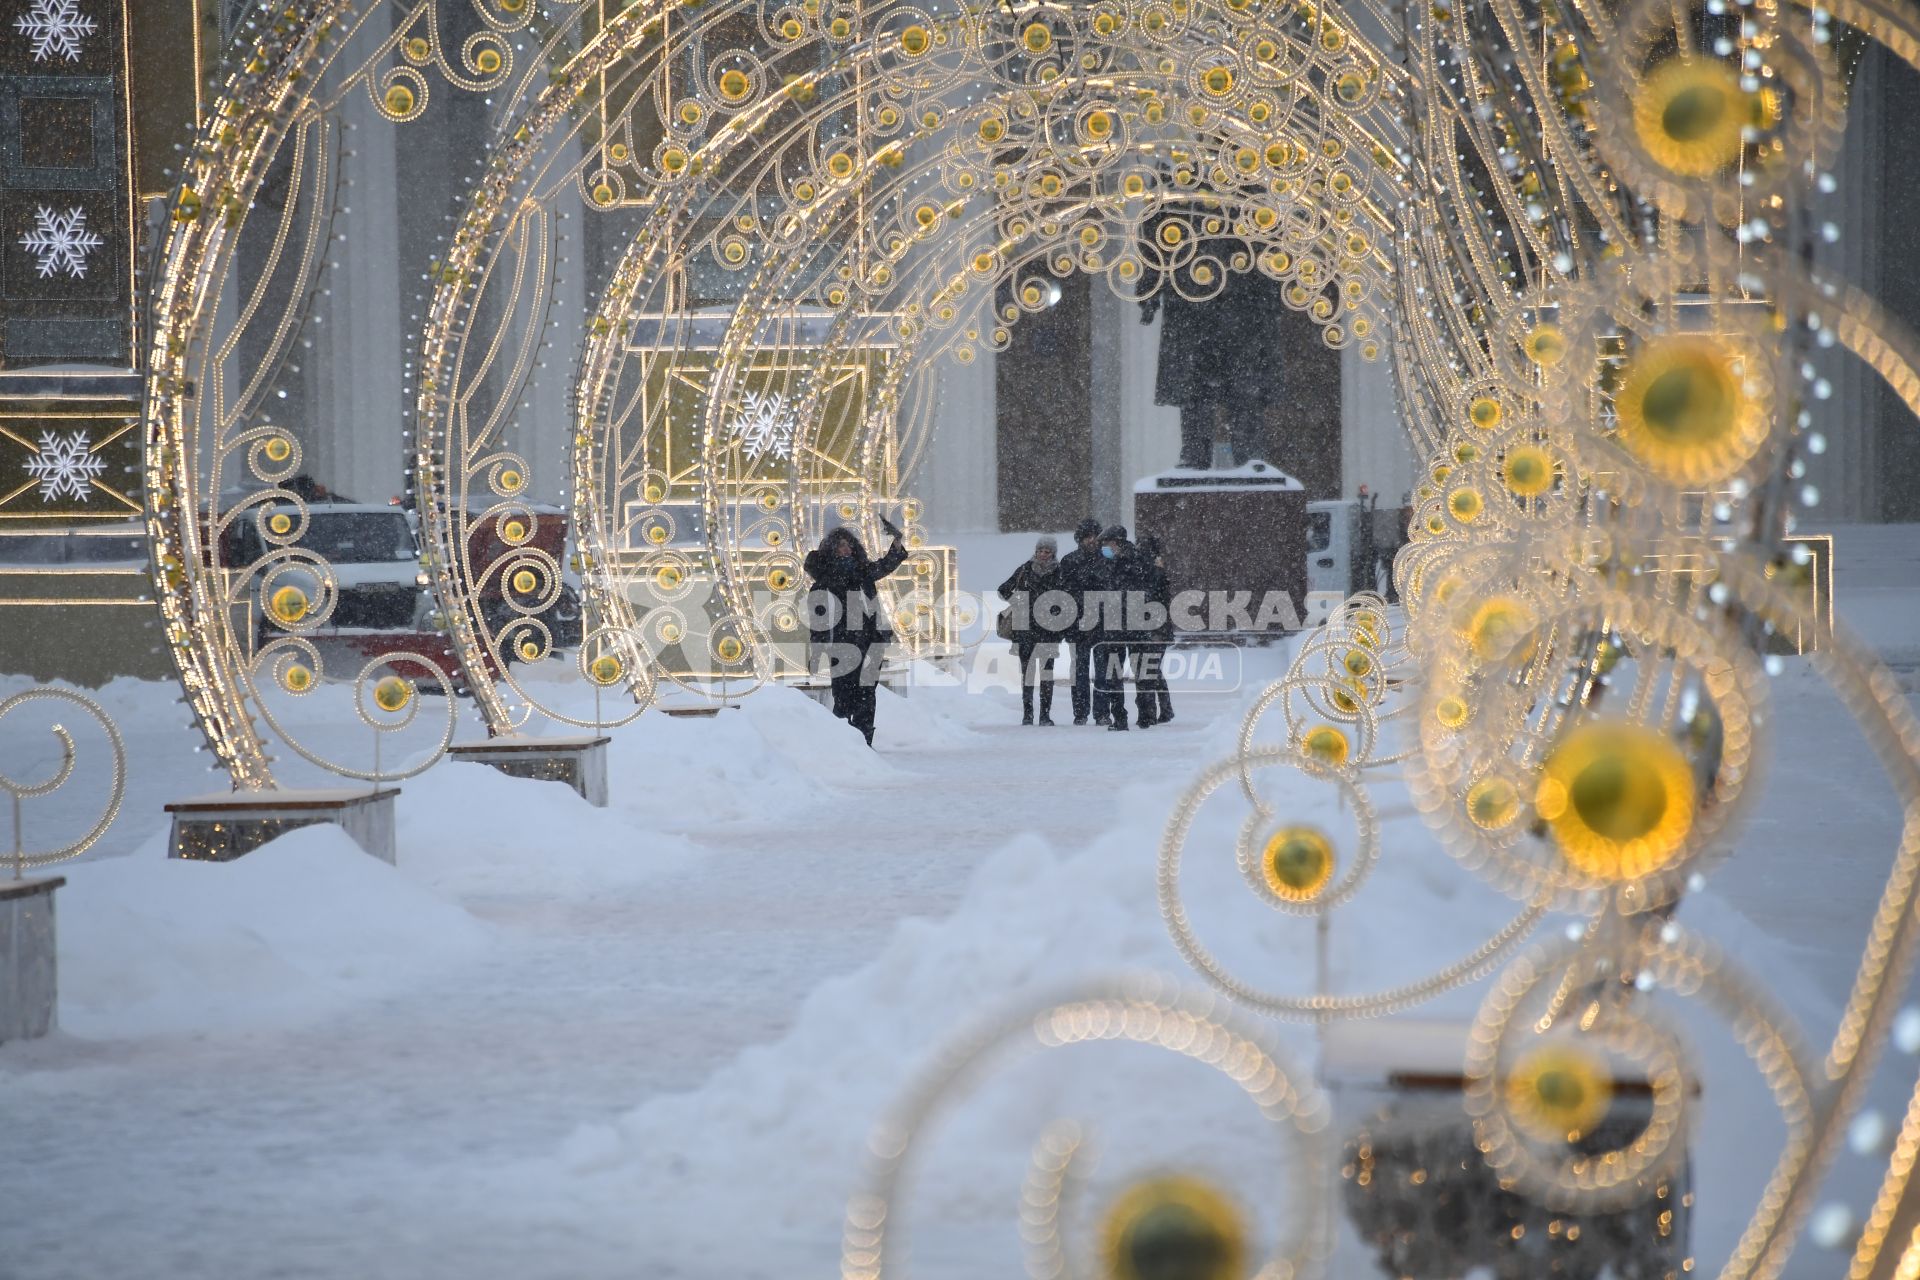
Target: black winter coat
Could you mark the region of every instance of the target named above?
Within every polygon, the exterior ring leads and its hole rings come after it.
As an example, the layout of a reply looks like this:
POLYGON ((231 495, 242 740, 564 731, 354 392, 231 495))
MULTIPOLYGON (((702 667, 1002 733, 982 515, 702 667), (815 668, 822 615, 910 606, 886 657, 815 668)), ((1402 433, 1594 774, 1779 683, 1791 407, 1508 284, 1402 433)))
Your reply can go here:
POLYGON ((1147 599, 1157 618, 1161 619, 1160 624, 1142 635, 1141 639, 1157 643, 1171 643, 1174 638, 1174 628, 1171 615, 1172 595, 1170 580, 1164 568, 1144 556, 1140 556, 1147 599))
POLYGON ((1104 594, 1088 606, 1099 611, 1097 638, 1103 641, 1143 642, 1151 638, 1148 630, 1135 628, 1132 624, 1142 619, 1145 605, 1154 591, 1156 568, 1130 544, 1122 544, 1113 560, 1101 559, 1101 575, 1092 590, 1104 594))
POLYGON ((1065 639, 1091 643, 1095 636, 1093 630, 1080 630, 1079 619, 1083 613, 1086 593, 1097 589, 1106 576, 1106 564, 1097 547, 1092 552, 1078 548, 1062 557, 1058 571, 1059 587, 1072 597, 1075 607, 1075 618, 1063 635, 1065 639))
POLYGON ((813 584, 807 602, 813 644, 854 643, 866 647, 893 639, 882 618, 876 583, 893 573, 908 557, 905 546, 897 542, 878 561, 870 560, 860 539, 849 529, 840 528, 829 534, 806 558, 803 566, 813 584), (828 551, 834 540, 845 537, 854 547, 853 555, 843 560, 828 551))
POLYGON ((1037 574, 1030 560, 1020 565, 998 589, 1000 597, 1009 603, 1012 622, 1011 638, 1015 644, 1048 643, 1070 638, 1076 624, 1077 604, 1065 590, 1063 569, 1058 567, 1046 575, 1037 574), (1058 593, 1061 600, 1047 600, 1048 593, 1058 593), (1070 602, 1076 607, 1055 607, 1070 602))

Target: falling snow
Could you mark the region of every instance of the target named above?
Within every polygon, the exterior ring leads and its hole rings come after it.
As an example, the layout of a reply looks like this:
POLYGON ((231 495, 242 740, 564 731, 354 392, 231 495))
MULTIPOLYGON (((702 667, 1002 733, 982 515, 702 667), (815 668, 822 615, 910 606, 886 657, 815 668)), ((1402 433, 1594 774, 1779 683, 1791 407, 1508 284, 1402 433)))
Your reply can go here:
POLYGON ((85 278, 87 257, 104 243, 101 237, 86 229, 86 211, 77 207, 58 215, 53 209, 42 206, 37 211, 37 226, 20 239, 21 245, 39 258, 38 274, 43 278, 52 276, 64 270, 70 278, 85 278))
POLYGON ((39 440, 39 452, 27 462, 27 471, 40 485, 42 502, 51 502, 64 496, 86 502, 90 499, 93 481, 105 470, 105 460, 92 454, 88 433, 81 430, 59 434, 43 430, 39 440))
POLYGON ((33 55, 36 62, 43 62, 58 57, 69 62, 79 61, 83 51, 82 40, 96 31, 96 23, 79 10, 78 0, 36 0, 31 10, 14 21, 16 29, 33 41, 33 55))
POLYGON ((783 458, 791 456, 797 425, 791 403, 779 393, 762 394, 749 392, 741 398, 741 412, 729 423, 728 432, 738 440, 749 457, 756 461, 770 453, 783 458))

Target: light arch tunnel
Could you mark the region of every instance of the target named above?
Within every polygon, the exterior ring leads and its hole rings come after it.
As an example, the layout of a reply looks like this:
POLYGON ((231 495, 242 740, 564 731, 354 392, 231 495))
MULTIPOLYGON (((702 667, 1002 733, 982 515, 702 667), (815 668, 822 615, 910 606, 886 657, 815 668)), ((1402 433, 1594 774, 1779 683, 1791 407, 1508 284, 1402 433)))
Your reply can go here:
MULTIPOLYGON (((510 659, 548 656, 554 641, 537 616, 560 584, 562 562, 543 543, 512 407, 552 294, 546 271, 557 200, 619 206, 640 183, 651 211, 595 308, 576 388, 571 511, 592 617, 581 666, 649 700, 661 669, 662 621, 749 682, 774 671, 768 641, 791 619, 792 553, 832 513, 871 532, 884 509, 919 524, 905 487, 931 422, 930 363, 996 347, 1033 302, 1032 276, 1092 270, 1129 297, 1166 287, 1204 298, 1236 270, 1279 277, 1330 339, 1380 356, 1393 273, 1389 192, 1401 173, 1395 71, 1332 12, 1226 2, 933 15, 900 7, 856 38, 837 39, 832 13, 803 13, 803 38, 708 49, 759 9, 736 5, 667 27, 684 6, 631 6, 563 59, 567 25, 547 37, 545 81, 523 74, 434 277, 413 398, 420 525, 450 647, 404 657, 431 680, 465 679, 494 734, 512 731, 538 710, 569 720, 520 684, 510 659), (682 429, 646 382, 691 357, 711 380, 686 467, 633 466, 682 429), (746 395, 782 404, 792 457, 744 467, 724 416, 746 395), (653 525, 619 498, 681 494, 706 547, 625 548, 653 525), (742 280, 740 304, 715 317, 685 312, 685 262, 698 252, 742 280), (719 601, 702 623, 667 598, 642 613, 631 585, 675 577, 719 601), (660 144, 629 180, 613 168, 652 122, 660 144), (690 62, 705 66, 705 87, 676 101, 669 85, 690 62), (857 395, 834 397, 834 371, 863 361, 857 395), (469 554, 480 523, 506 548, 486 563, 469 554), (777 385, 752 370, 771 350, 786 363, 777 385), (489 593, 514 605, 506 622, 477 606, 489 593), (717 325, 721 336, 700 354, 692 330, 717 325), (648 352, 629 341, 650 318, 656 330, 648 352)), ((247 426, 209 444, 190 430, 194 364, 214 345, 209 318, 234 268, 234 247, 275 160, 318 152, 308 133, 325 97, 364 88, 392 122, 415 116, 429 91, 418 68, 379 61, 426 54, 459 89, 503 87, 524 20, 479 4, 489 27, 461 48, 461 70, 404 24, 366 61, 343 58, 366 19, 348 0, 312 0, 262 21, 188 161, 158 265, 150 366, 150 527, 171 642, 197 719, 240 788, 273 784, 264 737, 287 729, 253 710, 269 685, 298 694, 318 677, 303 631, 329 616, 327 569, 294 546, 310 512, 286 484, 301 464, 301 440, 274 426, 247 426), (232 588, 209 574, 209 546, 236 524, 260 524, 262 578, 294 573, 310 583, 283 609, 260 587, 274 643, 256 654, 234 632, 232 588), (258 491, 212 513, 196 489, 196 448, 244 458, 258 491)), ((923 617, 933 583, 919 583, 902 617, 923 617)))
MULTIPOLYGON (((1447 99, 1414 100, 1405 77, 1335 9, 1192 1, 1128 6, 1021 6, 933 15, 903 5, 861 30, 831 10, 633 5, 584 38, 584 7, 568 8, 516 85, 434 276, 418 369, 409 373, 417 505, 449 647, 493 733, 511 732, 544 706, 506 661, 552 650, 537 611, 559 586, 560 559, 542 546, 515 404, 549 309, 554 212, 562 200, 651 210, 597 306, 576 382, 570 495, 593 621, 581 665, 650 698, 671 597, 642 614, 632 586, 707 579, 718 602, 697 642, 748 681, 770 673, 766 640, 783 618, 754 587, 798 578, 783 560, 831 514, 871 530, 882 508, 915 519, 903 488, 931 423, 928 368, 999 344, 1026 308, 1033 275, 1096 271, 1126 296, 1166 287, 1201 297, 1239 268, 1279 277, 1335 345, 1396 346, 1392 374, 1417 455, 1435 446, 1464 389, 1491 375, 1470 311, 1498 296, 1501 249, 1479 210, 1454 209, 1458 241, 1437 233, 1470 153, 1490 172, 1492 141, 1447 99), (793 457, 742 467, 727 418, 749 394, 786 405, 793 457), (743 281, 736 303, 704 316, 688 309, 686 263, 700 254, 743 281), (699 525, 695 551, 643 542, 654 483, 699 525), (646 388, 657 372, 695 362, 708 384, 689 426, 646 388), (834 397, 834 372, 859 351, 884 351, 854 396, 834 397), (688 466, 649 476, 631 460, 669 449, 677 428, 688 466), (473 555, 478 525, 503 534, 504 554, 473 555), (753 367, 770 350, 787 361, 776 384, 753 367), (481 606, 489 594, 514 606, 504 623, 481 606)), ((250 700, 302 663, 248 661, 205 574, 182 396, 213 298, 269 166, 320 95, 363 85, 390 120, 418 114, 428 87, 417 67, 378 65, 402 54, 466 89, 504 87, 530 9, 474 0, 487 28, 461 46, 463 73, 405 24, 347 74, 335 68, 360 19, 349 0, 275 8, 191 156, 157 277, 148 464, 157 576, 189 699, 218 756, 242 787, 272 784, 250 700)), ((262 429, 220 441, 252 462, 262 489, 219 519, 305 509, 287 490, 286 433, 262 429)), ((1542 280, 1555 278, 1550 230, 1522 229, 1542 280)), ((286 622, 289 646, 326 609, 324 599, 286 622)), ((266 530, 278 556, 291 536, 266 530)))
MULTIPOLYGON (((576 391, 574 510, 592 609, 640 660, 694 637, 705 658, 746 678, 764 678, 771 643, 803 636, 797 552, 828 523, 853 522, 871 537, 883 509, 917 523, 901 474, 930 424, 926 369, 1003 345, 1019 316, 1041 308, 1044 276, 1094 271, 1128 297, 1171 286, 1194 298, 1216 293, 1231 271, 1259 270, 1286 283, 1289 303, 1312 314, 1331 344, 1382 355, 1392 221, 1374 188, 1394 119, 1382 104, 1390 72, 1350 37, 1317 17, 1302 31, 1254 26, 1241 39, 1278 58, 1283 36, 1309 51, 1251 89, 1228 21, 1240 10, 1192 8, 1186 38, 1140 49, 1115 40, 1091 68, 1032 56, 1119 22, 1115 10, 1035 9, 1002 34, 996 12, 940 22, 909 8, 893 12, 874 36, 823 56, 809 41, 764 62, 751 48, 707 49, 701 93, 633 95, 690 127, 652 147, 652 212, 615 270, 590 327, 576 391), (697 255, 738 281, 738 303, 687 316, 687 262, 697 255), (695 422, 675 418, 661 385, 692 367, 706 383, 695 422), (756 415, 791 440, 786 450, 742 449, 741 420, 756 415), (719 605, 702 630, 681 602, 704 578, 719 605), (922 73, 910 51, 954 46, 954 66, 922 73), (690 554, 681 539, 691 524, 704 544, 690 554), (1326 110, 1344 75, 1350 101, 1326 110), (688 465, 661 467, 679 445, 688 465)), ((568 98, 613 74, 658 82, 733 15, 721 10, 674 40, 656 41, 646 19, 608 29, 518 129, 511 128, 457 234, 433 308, 419 427, 425 467, 448 476, 468 462, 449 414, 462 389, 439 375, 472 348, 496 239, 511 235, 542 189, 612 203, 625 183, 596 160, 637 154, 633 114, 608 124, 587 160, 566 159, 568 98)), ((938 608, 942 586, 912 580, 896 605, 910 646, 940 629, 913 630, 938 608)), ((525 625, 471 636, 477 647, 545 640, 525 625)))

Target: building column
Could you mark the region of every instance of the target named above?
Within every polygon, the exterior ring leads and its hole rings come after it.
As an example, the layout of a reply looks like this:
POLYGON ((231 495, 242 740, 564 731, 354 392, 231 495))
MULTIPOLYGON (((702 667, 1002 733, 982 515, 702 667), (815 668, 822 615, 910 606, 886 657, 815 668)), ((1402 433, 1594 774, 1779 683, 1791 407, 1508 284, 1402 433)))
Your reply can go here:
POLYGON ((1091 294, 1088 373, 1089 388, 1088 403, 1092 444, 1091 457, 1090 510, 1102 522, 1122 522, 1126 519, 1131 477, 1124 474, 1124 382, 1125 354, 1122 326, 1127 305, 1116 296, 1103 278, 1089 278, 1087 284, 1091 294))
POLYGON ((1401 420, 1388 354, 1372 362, 1363 359, 1356 348, 1350 347, 1341 352, 1341 466, 1344 497, 1355 497, 1361 484, 1380 496, 1381 506, 1399 506, 1403 495, 1411 490, 1418 460, 1413 455, 1413 446, 1401 420))
POLYGON ((981 349, 970 363, 961 364, 950 355, 942 356, 933 367, 924 369, 917 376, 938 378, 931 434, 916 474, 907 479, 907 491, 923 501, 928 524, 942 535, 995 531, 997 525, 998 479, 993 443, 996 426, 995 353, 981 349))

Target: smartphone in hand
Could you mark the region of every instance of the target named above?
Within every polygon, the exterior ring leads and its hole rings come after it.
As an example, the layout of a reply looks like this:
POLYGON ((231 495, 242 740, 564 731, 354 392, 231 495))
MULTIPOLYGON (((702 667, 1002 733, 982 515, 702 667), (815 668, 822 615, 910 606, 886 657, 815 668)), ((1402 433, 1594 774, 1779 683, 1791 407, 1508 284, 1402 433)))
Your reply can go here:
POLYGON ((903 540, 903 533, 890 519, 883 515, 880 518, 881 527, 893 540, 903 540))

